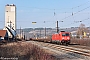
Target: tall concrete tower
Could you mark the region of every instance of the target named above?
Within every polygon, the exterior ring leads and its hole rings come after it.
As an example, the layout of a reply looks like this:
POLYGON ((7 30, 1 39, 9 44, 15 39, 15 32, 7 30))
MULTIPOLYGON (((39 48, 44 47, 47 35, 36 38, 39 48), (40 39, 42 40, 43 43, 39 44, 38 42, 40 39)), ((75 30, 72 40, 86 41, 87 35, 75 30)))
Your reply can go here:
POLYGON ((8 3, 5 7, 5 27, 7 27, 2 30, 7 30, 8 32, 9 37, 12 38, 15 36, 16 36, 16 6, 13 4, 9 5, 8 3))
POLYGON ((5 26, 11 29, 12 27, 15 31, 16 29, 16 6, 13 4, 9 5, 8 3, 5 7, 5 26))

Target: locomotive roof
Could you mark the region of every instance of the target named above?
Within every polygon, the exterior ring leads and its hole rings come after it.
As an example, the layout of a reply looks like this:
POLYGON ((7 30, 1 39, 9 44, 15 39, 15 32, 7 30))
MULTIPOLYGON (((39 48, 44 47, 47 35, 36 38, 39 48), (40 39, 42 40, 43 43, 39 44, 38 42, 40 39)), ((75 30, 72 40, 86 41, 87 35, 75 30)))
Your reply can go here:
POLYGON ((62 33, 71 33, 69 32, 59 32, 62 33))

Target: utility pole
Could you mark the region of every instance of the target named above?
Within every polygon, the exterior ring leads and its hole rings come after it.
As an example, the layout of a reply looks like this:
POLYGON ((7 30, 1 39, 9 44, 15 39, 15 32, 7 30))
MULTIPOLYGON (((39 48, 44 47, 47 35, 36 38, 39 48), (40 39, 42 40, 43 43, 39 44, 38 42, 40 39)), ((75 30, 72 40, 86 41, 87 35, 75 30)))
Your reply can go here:
POLYGON ((21 38, 21 26, 20 28, 20 40, 21 38))
POLYGON ((46 36, 46 26, 45 28, 45 38, 46 36))
POLYGON ((57 28, 56 26, 57 30, 57 33, 59 33, 58 21, 57 22, 57 28))
POLYGON ((40 30, 40 39, 41 37, 41 28, 40 30))
POLYGON ((11 26, 12 22, 10 20, 10 29, 12 28, 12 24, 11 26))
POLYGON ((22 40, 23 38, 23 29, 22 31, 22 40))
MULTIPOLYGON (((46 37, 46 26, 45 28, 45 39, 46 37)), ((44 23, 46 23, 45 20, 44 23)))
MULTIPOLYGON (((34 38, 36 38, 35 29, 36 28, 33 28, 33 32, 34 38)), ((36 24, 38 22, 32 22, 32 24, 36 24)))

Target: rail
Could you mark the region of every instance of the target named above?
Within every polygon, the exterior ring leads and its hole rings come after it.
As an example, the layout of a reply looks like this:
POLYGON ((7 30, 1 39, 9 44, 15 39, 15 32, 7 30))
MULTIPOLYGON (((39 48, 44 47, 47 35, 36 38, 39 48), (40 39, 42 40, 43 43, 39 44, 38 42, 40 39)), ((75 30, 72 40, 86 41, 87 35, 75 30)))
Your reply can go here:
MULTIPOLYGON (((72 53, 80 54, 81 55, 87 56, 90 57, 90 50, 87 49, 82 49, 82 48, 68 47, 68 46, 63 46, 63 45, 56 45, 56 44, 51 44, 51 43, 36 42, 37 45, 40 45, 44 47, 48 47, 48 48, 54 49, 58 51, 60 51, 62 50, 67 52, 72 52, 72 53)), ((35 43, 35 42, 34 42, 35 43)))

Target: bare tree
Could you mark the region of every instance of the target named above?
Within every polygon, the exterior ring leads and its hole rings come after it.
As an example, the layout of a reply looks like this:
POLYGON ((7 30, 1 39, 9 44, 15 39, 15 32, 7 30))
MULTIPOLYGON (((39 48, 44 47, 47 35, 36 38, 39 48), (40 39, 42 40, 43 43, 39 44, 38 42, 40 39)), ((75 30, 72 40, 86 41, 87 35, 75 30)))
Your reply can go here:
POLYGON ((84 26, 86 25, 81 23, 77 31, 77 35, 80 36, 84 37, 84 32, 87 33, 88 32, 88 28, 84 26))

